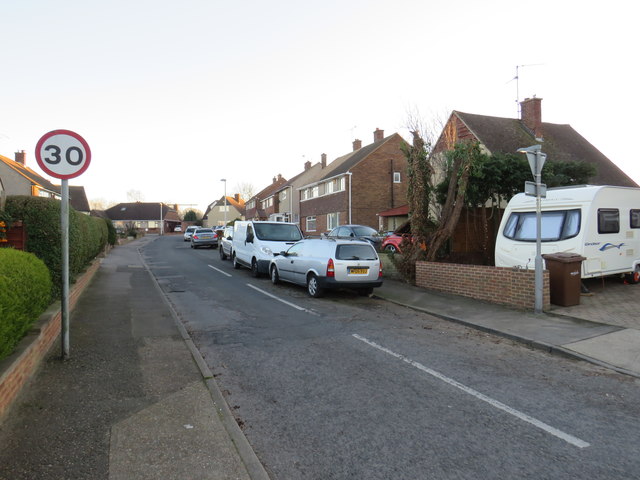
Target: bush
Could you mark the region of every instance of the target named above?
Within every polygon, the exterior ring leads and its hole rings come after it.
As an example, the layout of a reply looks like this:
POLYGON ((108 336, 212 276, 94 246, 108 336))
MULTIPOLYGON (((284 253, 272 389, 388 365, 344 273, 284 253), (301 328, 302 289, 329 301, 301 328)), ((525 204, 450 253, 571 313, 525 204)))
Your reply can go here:
MULTIPOLYGON (((27 230, 27 241, 25 250, 34 254, 43 261, 49 269, 53 283, 52 298, 59 298, 62 288, 62 282, 61 278, 62 260, 60 205, 60 201, 46 198, 23 196, 7 196, 6 212, 16 220, 22 220, 27 230)), ((108 226, 104 219, 82 214, 69 207, 69 278, 71 284, 76 276, 105 248, 108 238, 108 226)))
POLYGON ((10 248, 0 248, 0 359, 9 355, 31 326, 45 310, 50 303, 51 297, 52 283, 48 269, 42 260, 38 259, 35 255, 10 248))

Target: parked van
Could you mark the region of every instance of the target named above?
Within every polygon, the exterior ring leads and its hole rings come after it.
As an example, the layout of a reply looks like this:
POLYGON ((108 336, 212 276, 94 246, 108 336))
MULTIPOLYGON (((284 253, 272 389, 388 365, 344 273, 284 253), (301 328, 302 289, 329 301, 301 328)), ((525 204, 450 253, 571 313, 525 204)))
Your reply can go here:
MULTIPOLYGON (((542 223, 541 232, 542 254, 569 252, 578 254, 586 258, 582 263, 581 278, 588 278, 614 274, 626 274, 629 281, 636 283, 640 281, 640 188, 583 185, 572 187, 551 188, 547 190, 546 198, 541 199, 542 223)), ((508 267, 534 268, 536 251, 536 198, 520 193, 513 197, 505 210, 496 239, 495 254, 495 266, 508 267)))
POLYGON ((252 273, 255 277, 269 272, 269 264, 275 253, 287 250, 292 245, 303 238, 302 234, 298 226, 292 223, 260 221, 237 221, 234 225, 234 229, 231 254, 234 268, 246 267, 251 269, 252 273))

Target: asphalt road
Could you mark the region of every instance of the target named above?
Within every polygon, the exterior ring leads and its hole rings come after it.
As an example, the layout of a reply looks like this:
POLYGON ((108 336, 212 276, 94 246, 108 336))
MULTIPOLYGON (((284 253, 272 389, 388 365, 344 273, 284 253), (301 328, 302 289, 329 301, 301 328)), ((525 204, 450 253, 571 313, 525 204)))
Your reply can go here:
POLYGON ((267 278, 253 279, 248 270, 234 270, 230 261, 220 261, 217 250, 191 250, 181 236, 165 236, 144 248, 143 255, 207 362, 254 450, 273 479, 476 479, 480 478, 593 479, 640 479, 640 382, 579 361, 558 357, 379 300, 347 292, 329 293, 324 299, 309 299, 303 287, 272 285, 267 278))

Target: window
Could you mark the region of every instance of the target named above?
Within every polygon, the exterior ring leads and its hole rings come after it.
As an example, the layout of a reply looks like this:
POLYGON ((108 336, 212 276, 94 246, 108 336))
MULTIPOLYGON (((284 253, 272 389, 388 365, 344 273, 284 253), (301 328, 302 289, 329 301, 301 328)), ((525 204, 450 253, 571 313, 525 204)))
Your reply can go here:
POLYGON ((631 209, 630 212, 630 228, 640 228, 640 210, 635 209, 631 209))
POLYGON ((280 194, 280 200, 286 200, 287 198, 287 190, 283 190, 280 194))
POLYGON ((317 185, 313 187, 312 186, 310 196, 311 198, 315 198, 319 196, 319 186, 317 185))
POLYGON ((306 200, 308 197, 308 190, 306 189, 302 190, 301 191, 301 200, 306 200))
MULTIPOLYGON (((581 224, 581 212, 579 208, 574 210, 544 211, 541 218, 541 240, 544 242, 563 240, 574 237, 579 233, 581 224)), ((505 237, 521 241, 536 241, 536 212, 514 212, 510 216, 506 224, 503 234, 505 237)))
POLYGON ((219 211, 222 212, 229 212, 229 205, 222 205, 219 207, 219 211))
POLYGON ((337 212, 333 213, 327 214, 327 230, 331 230, 339 225, 339 212, 337 212))
POLYGON ((316 231, 316 217, 314 216, 308 216, 310 217, 306 217, 306 231, 316 231))
POLYGON ((598 209, 598 233, 618 233, 620 229, 619 226, 619 209, 598 209))
POLYGON ((393 183, 401 183, 401 173, 399 172, 394 172, 393 175, 393 183))

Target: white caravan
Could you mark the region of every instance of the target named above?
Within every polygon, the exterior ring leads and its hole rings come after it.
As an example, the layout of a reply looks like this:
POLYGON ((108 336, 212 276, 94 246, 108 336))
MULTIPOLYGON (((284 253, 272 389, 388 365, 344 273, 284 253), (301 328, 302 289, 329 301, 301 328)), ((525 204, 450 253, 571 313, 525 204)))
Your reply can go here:
POLYGON ((234 268, 238 269, 242 265, 251 269, 254 276, 268 273, 270 262, 275 254, 285 251, 292 245, 303 238, 302 234, 298 226, 292 223, 259 221, 235 221, 231 255, 234 268))
MULTIPOLYGON (((541 199, 542 223, 541 232, 542 254, 569 252, 578 254, 586 258, 582 263, 581 278, 587 278, 615 274, 626 274, 629 281, 636 283, 640 280, 640 188, 583 185, 571 187, 549 188, 545 198, 541 199)), ((500 267, 516 267, 534 269, 536 250, 536 198, 520 192, 511 199, 504 213, 496 239, 495 254, 495 266, 500 267)))

